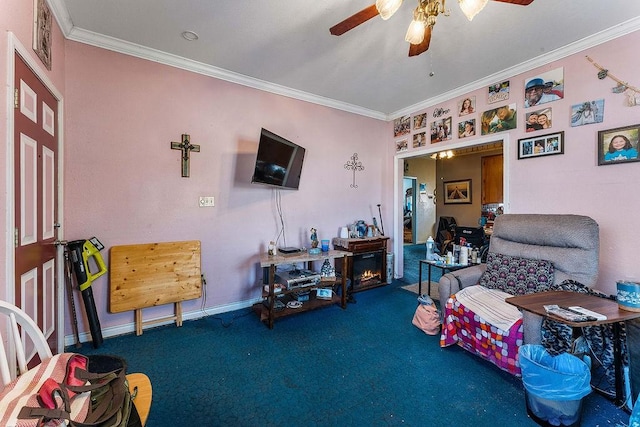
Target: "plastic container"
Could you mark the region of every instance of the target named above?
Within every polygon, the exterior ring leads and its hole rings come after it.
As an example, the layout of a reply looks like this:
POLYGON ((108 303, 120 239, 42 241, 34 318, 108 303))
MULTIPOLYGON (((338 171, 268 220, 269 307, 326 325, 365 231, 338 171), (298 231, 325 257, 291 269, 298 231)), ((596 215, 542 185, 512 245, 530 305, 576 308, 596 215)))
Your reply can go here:
POLYGON ((550 355, 542 345, 522 345, 519 351, 519 356, 525 393, 527 411, 533 420, 543 426, 580 426, 583 398, 591 392, 591 375, 589 367, 583 360, 569 353, 564 353, 557 356, 550 355))
POLYGON ((434 259, 435 251, 435 246, 434 239, 430 235, 426 242, 426 259, 430 261, 434 259))
POLYGON ((394 256, 393 252, 387 252, 386 257, 386 282, 387 284, 391 284, 393 280, 394 276, 394 256))

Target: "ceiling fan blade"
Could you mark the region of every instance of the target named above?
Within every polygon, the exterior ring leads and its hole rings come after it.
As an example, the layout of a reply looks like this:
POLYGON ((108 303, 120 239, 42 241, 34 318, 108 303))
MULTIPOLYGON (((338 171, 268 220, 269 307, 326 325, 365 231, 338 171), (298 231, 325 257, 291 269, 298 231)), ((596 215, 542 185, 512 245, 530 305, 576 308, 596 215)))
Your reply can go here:
POLYGON ((372 5, 349 17, 337 24, 330 28, 330 33, 333 35, 339 36, 363 23, 379 14, 375 4, 372 5))
POLYGON ((412 44, 410 46, 409 53, 409 57, 416 56, 421 54, 429 49, 430 39, 431 41, 432 26, 426 26, 425 28, 424 37, 422 43, 416 45, 412 44))
POLYGON ((512 4, 526 6, 532 3, 535 0, 493 0, 512 4))

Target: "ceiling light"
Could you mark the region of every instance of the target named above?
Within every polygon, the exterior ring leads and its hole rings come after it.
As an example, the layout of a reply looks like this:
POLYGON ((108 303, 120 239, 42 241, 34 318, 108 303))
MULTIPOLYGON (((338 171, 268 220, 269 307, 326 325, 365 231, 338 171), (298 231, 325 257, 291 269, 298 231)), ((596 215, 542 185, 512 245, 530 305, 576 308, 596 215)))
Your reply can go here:
POLYGON ((469 21, 470 21, 484 8, 488 1, 489 0, 458 0, 461 9, 469 21))
POLYGON ((378 11, 382 19, 385 20, 389 19, 398 9, 401 5, 403 0, 376 0, 375 6, 378 11))
POLYGON ((183 38, 189 41, 193 41, 198 40, 199 37, 195 32, 191 31, 183 31, 181 35, 182 35, 183 38))
POLYGON ((414 12, 414 17, 410 24, 405 36, 405 40, 410 43, 416 45, 420 44, 424 40, 425 26, 425 16, 420 6, 414 12))

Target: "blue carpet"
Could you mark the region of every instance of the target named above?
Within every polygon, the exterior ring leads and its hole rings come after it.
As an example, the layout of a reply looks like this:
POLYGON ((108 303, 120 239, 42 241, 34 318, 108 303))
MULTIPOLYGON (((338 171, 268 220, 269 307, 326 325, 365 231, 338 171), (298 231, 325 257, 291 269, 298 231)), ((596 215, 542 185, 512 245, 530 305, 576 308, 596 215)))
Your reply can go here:
MULTIPOLYGON (((426 259, 426 248, 425 244, 403 245, 403 268, 404 272, 402 281, 408 284, 413 284, 418 282, 419 278, 419 261, 426 259)), ((432 271, 432 276, 431 278, 432 282, 437 282, 440 278, 441 274, 441 270, 435 267, 432 271)), ((427 277, 427 267, 423 265, 423 282, 426 283, 427 277)))
MULTIPOLYGON (((79 351, 85 354, 117 354, 127 359, 130 372, 145 372, 153 383, 153 403, 147 426, 152 427, 175 426, 395 426, 449 426, 454 425, 493 426, 536 426, 526 413, 522 381, 457 347, 439 348, 439 336, 429 336, 412 326, 411 321, 416 305, 416 295, 402 289, 404 283, 396 281, 390 285, 357 293, 357 304, 349 304, 346 311, 334 306, 281 319, 269 331, 249 309, 183 323, 183 327, 167 326, 145 330, 142 336, 128 335, 106 339, 102 347, 96 350, 86 343, 79 351)), ((584 400, 583 421, 584 426, 611 426, 628 421, 628 415, 600 396, 592 393, 584 400)))

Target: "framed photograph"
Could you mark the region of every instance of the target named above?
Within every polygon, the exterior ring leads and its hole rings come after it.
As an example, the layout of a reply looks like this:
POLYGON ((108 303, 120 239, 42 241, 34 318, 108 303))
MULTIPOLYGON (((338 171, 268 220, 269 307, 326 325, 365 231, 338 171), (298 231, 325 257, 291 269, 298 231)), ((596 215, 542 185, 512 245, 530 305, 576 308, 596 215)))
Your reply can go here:
POLYGON ((600 99, 598 100, 588 101, 577 104, 571 106, 571 126, 574 127, 595 123, 599 123, 603 122, 604 114, 604 99, 600 99))
POLYGON ((415 115, 413 118, 413 129, 421 129, 426 127, 427 122, 426 117, 426 113, 422 113, 422 114, 415 115))
POLYGON ((564 153, 564 131, 555 133, 544 135, 521 139, 518 140, 518 159, 523 159, 564 153))
POLYGON ((444 204, 472 204, 472 179, 467 179, 463 180, 443 182, 444 190, 444 204))
POLYGON ((396 137, 408 134, 410 131, 410 127, 411 123, 410 116, 403 116, 394 120, 394 137, 396 137))
POLYGON ((525 81, 524 96, 525 100, 524 105, 527 108, 558 100, 564 98, 564 86, 563 67, 546 72, 525 81))
POLYGON ((552 108, 546 108, 539 110, 530 112, 525 114, 526 132, 531 132, 540 130, 549 129, 552 127, 552 108))
POLYGON ((458 102, 458 112, 459 116, 467 115, 475 112, 476 104, 476 100, 475 96, 471 96, 463 99, 458 102))
POLYGON ((475 135, 476 119, 468 119, 470 120, 463 121, 459 123, 458 124, 458 134, 459 138, 463 138, 475 135))
POLYGON ((405 140, 396 141, 396 152, 400 152, 407 151, 408 147, 408 141, 407 139, 403 139, 405 140))
POLYGON ((426 145, 426 132, 419 132, 421 133, 414 134, 413 137, 413 147, 416 148, 422 147, 426 145))
POLYGON ((443 119, 432 122, 430 130, 431 132, 431 143, 435 143, 443 141, 452 139, 452 117, 448 117, 443 119))
POLYGON ((510 83, 509 81, 505 81, 488 87, 488 94, 487 103, 494 103, 502 101, 505 101, 509 99, 510 83))
POLYGON ((48 70, 51 70, 51 40, 52 14, 47 4, 46 0, 34 0, 34 11, 33 34, 33 49, 41 60, 48 70))
POLYGON ((607 165, 640 161, 638 154, 638 144, 640 132, 640 124, 600 131, 598 131, 598 165, 607 165))
POLYGON ((483 112, 480 119, 481 129, 481 134, 486 135, 509 130, 516 129, 517 125, 517 114, 516 103, 506 105, 483 112))

